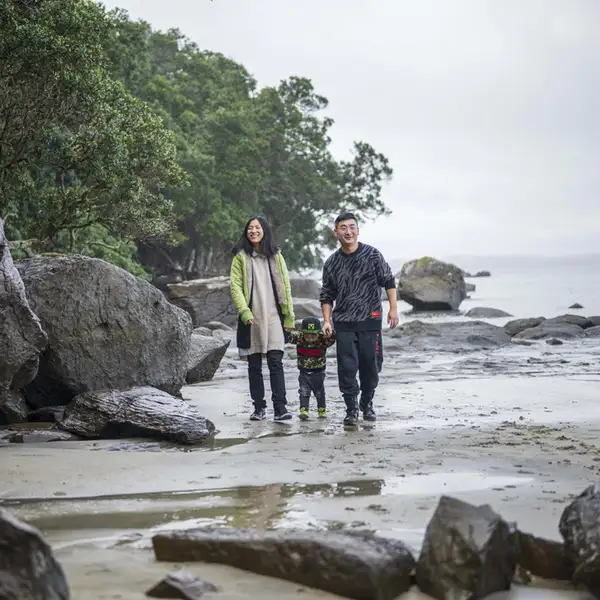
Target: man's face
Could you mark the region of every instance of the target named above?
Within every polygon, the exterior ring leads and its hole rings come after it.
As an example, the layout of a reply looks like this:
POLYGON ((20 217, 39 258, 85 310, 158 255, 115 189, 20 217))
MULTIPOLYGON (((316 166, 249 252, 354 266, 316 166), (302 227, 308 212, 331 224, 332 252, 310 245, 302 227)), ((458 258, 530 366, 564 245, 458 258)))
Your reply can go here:
POLYGON ((334 230, 335 236, 339 239, 342 244, 347 245, 351 245, 358 240, 359 227, 354 219, 350 219, 348 220, 340 221, 334 230))

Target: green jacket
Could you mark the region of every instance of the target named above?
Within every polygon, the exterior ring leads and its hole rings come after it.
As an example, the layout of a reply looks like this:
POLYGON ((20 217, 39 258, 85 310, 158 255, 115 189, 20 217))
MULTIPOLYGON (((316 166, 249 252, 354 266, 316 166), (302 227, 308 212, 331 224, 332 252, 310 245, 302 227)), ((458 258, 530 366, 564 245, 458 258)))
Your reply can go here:
MULTIPOLYGON (((233 257, 230 274, 230 288, 232 299, 239 316, 245 325, 254 317, 248 305, 250 292, 249 285, 248 255, 242 251, 233 257)), ((278 293, 278 302, 284 318, 283 326, 287 329, 293 328, 295 320, 289 275, 285 261, 282 254, 278 252, 270 261, 274 278, 274 283, 278 293)))

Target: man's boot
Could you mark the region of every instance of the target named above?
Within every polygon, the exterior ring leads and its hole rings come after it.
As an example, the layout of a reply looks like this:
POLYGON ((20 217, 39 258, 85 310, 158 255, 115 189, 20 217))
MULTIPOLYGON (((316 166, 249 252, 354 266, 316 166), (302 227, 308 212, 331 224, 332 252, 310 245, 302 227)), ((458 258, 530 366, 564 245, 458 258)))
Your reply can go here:
POLYGON ((358 425, 358 402, 356 396, 344 396, 344 400, 346 405, 346 415, 343 422, 344 426, 354 426, 358 425))
POLYGON ((366 421, 376 421, 376 414, 373 407, 373 398, 374 394, 362 394, 360 401, 360 409, 363 414, 363 419, 366 421))

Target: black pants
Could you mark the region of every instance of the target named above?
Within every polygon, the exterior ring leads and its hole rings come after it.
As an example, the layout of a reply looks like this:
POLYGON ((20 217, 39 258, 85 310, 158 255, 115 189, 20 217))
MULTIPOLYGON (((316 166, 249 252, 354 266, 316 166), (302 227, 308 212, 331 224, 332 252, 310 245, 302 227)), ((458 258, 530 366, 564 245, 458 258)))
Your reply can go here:
POLYGON ((373 397, 379 381, 379 374, 381 370, 383 361, 383 352, 381 331, 363 331, 355 332, 337 331, 336 338, 339 388, 344 397, 357 397, 360 391, 364 400, 369 400, 373 397), (359 374, 360 386, 356 377, 357 373, 359 374))
MULTIPOLYGON (((272 400, 274 408, 283 409, 287 403, 286 396, 286 390, 283 366, 282 360, 283 356, 283 351, 277 350, 267 351, 267 364, 269 371, 272 396, 272 400)), ((248 355, 248 372, 250 392, 251 397, 256 409, 262 409, 266 408, 265 391, 262 369, 262 355, 259 353, 248 355)))
POLYGON ((325 371, 310 372, 300 371, 299 376, 299 390, 300 408, 309 408, 309 401, 312 393, 314 393, 317 400, 317 404, 318 408, 326 408, 326 400, 324 383, 325 379, 325 371))

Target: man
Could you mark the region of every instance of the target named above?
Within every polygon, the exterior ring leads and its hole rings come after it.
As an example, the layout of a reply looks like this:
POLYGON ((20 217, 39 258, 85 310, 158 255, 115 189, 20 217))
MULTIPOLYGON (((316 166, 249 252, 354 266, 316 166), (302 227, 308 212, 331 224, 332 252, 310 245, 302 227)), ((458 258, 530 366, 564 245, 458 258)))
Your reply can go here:
POLYGON ((340 249, 328 258, 323 268, 323 279, 320 297, 324 321, 323 334, 330 335, 335 328, 337 344, 338 377, 340 390, 343 396, 347 410, 343 425, 354 426, 358 424, 359 406, 365 421, 376 421, 376 415, 373 408, 373 399, 378 382, 383 359, 381 334, 382 324, 381 287, 386 290, 389 301, 388 323, 390 328, 396 327, 398 320, 395 278, 388 264, 377 249, 358 241, 359 229, 356 217, 348 212, 336 217, 334 232, 341 245, 340 249), (355 379, 358 371, 361 386, 355 379))

